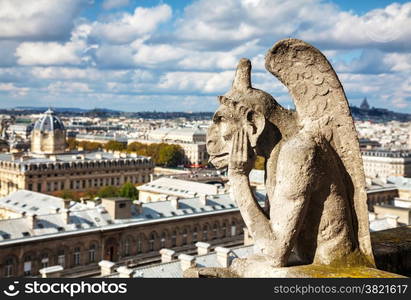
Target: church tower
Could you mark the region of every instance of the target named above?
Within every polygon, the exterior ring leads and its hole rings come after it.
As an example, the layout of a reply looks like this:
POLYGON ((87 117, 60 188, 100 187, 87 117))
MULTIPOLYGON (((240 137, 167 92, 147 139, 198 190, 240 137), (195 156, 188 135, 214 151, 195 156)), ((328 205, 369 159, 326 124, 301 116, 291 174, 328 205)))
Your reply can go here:
POLYGON ((64 126, 62 122, 54 113, 51 109, 48 109, 39 120, 37 120, 32 131, 31 140, 31 152, 34 154, 40 154, 44 155, 57 154, 64 153, 66 149, 66 131, 64 126))

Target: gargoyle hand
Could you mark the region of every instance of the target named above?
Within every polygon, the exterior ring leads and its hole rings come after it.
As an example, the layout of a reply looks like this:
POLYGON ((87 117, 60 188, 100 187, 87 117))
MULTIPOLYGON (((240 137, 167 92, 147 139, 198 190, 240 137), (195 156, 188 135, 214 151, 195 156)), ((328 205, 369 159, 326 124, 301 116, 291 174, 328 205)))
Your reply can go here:
POLYGON ((253 167, 255 159, 254 158, 249 140, 247 131, 242 128, 235 133, 232 139, 229 161, 229 168, 228 166, 229 175, 244 175, 248 176, 253 167))

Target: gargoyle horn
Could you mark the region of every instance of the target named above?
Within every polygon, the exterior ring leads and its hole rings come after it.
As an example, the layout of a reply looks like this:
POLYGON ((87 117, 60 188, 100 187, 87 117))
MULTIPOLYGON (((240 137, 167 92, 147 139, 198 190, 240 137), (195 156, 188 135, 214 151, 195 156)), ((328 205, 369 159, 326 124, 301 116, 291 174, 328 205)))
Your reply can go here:
POLYGON ((249 59, 243 58, 239 61, 232 86, 232 90, 244 91, 251 88, 251 63, 249 59))

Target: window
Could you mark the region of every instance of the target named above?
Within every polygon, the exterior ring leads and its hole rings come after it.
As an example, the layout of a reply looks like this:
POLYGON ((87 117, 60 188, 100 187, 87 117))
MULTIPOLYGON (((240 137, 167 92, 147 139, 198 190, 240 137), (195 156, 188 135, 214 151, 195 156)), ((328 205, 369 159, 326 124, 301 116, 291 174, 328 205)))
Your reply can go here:
POLYGON ((119 206, 119 208, 125 208, 126 207, 126 203, 120 203, 119 206))
POLYGON ((130 254, 130 244, 129 239, 126 239, 124 243, 124 256, 129 256, 130 254))
POLYGON ((163 231, 161 238, 160 243, 161 241, 161 248, 165 248, 166 237, 166 233, 164 232, 163 231))
POLYGON ((14 263, 12 258, 5 260, 4 275, 5 277, 9 277, 13 276, 14 263))
POLYGON ((198 241, 198 232, 197 227, 194 227, 192 235, 192 242, 195 243, 198 241))
POLYGON ((228 225, 224 222, 222 226, 222 238, 225 238, 226 236, 227 226, 228 225))
POLYGON ((185 245, 187 245, 187 239, 188 233, 187 229, 184 229, 183 232, 182 244, 185 245))
POLYGON ((233 220, 231 227, 231 236, 235 236, 236 234, 236 225, 234 221, 233 220))
POLYGON ((149 247, 150 251, 154 251, 154 247, 155 235, 154 233, 151 233, 149 243, 149 247))
POLYGON ((28 276, 32 275, 32 265, 31 256, 26 256, 24 259, 24 267, 23 265, 24 276, 28 276))
POLYGON ((172 239, 171 237, 172 243, 172 247, 176 247, 177 244, 176 239, 176 235, 177 235, 176 231, 173 231, 172 234, 172 239))
POLYGON ((80 265, 80 247, 79 249, 78 247, 74 249, 74 265, 80 265))
POLYGON ((142 242, 140 238, 138 238, 137 243, 137 253, 141 253, 142 251, 142 242))
POLYGON ((60 250, 58 253, 58 265, 62 266, 64 269, 65 265, 65 254, 64 250, 60 250))
POLYGON ((204 225, 203 228, 203 241, 207 241, 208 239, 208 229, 207 225, 204 225))
POLYGON ((97 245, 93 244, 90 246, 89 253, 89 263, 91 263, 95 262, 96 258, 96 246, 97 245))
POLYGON ((213 227, 213 236, 212 238, 213 240, 218 238, 218 225, 215 223, 213 227))

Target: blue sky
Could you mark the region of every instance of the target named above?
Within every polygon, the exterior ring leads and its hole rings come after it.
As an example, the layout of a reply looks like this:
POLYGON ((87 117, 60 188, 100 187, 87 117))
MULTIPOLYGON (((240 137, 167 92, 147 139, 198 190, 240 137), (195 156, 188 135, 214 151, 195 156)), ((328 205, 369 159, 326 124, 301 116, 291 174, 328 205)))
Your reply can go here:
POLYGON ((371 1, 277 0, 182 0, 178 1, 120 0, 0 0, 0 107, 27 106, 103 107, 131 111, 155 110, 160 111, 213 111, 216 107, 216 96, 223 94, 229 89, 237 61, 242 57, 250 58, 253 65, 253 85, 269 92, 284 106, 293 105, 284 87, 264 69, 264 54, 273 43, 285 37, 296 37, 311 43, 323 51, 330 60, 339 75, 351 104, 358 105, 365 96, 371 105, 411 113, 411 2, 376 0, 371 1))

